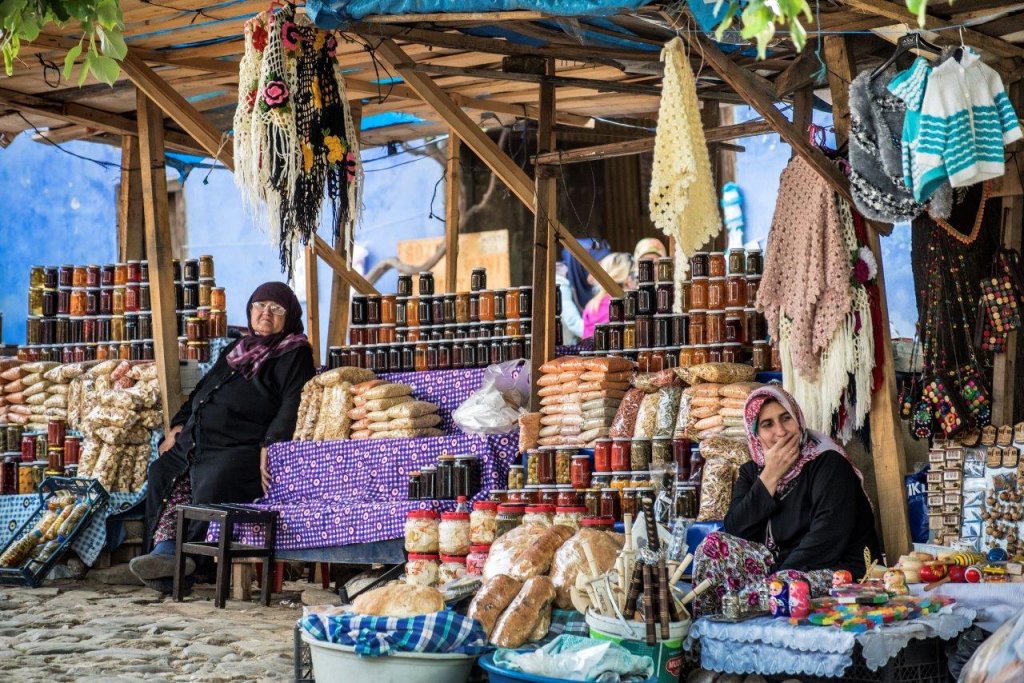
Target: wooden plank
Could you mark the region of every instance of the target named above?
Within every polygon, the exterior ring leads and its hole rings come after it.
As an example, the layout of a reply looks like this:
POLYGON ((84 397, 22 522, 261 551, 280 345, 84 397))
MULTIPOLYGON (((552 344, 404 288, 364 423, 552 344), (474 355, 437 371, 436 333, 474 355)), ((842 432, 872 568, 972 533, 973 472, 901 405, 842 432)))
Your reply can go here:
POLYGON ((306 333, 313 351, 313 361, 315 366, 319 367, 321 363, 320 344, 318 272, 319 263, 314 246, 311 242, 304 247, 305 284, 306 306, 305 314, 306 320, 306 333))
POLYGON ((461 171, 460 156, 461 142, 456 132, 450 131, 447 143, 446 189, 446 209, 445 228, 446 250, 445 256, 446 262, 446 280, 448 292, 455 293, 457 284, 460 218, 461 171))
POLYGON ((144 259, 145 224, 140 153, 138 137, 126 135, 122 137, 121 158, 121 178, 118 189, 118 262, 144 259))
MULTIPOLYGON (((192 57, 176 55, 174 51, 164 52, 134 48, 135 54, 145 61, 154 64, 192 68, 206 72, 232 75, 237 78, 238 72, 238 62, 230 59, 226 60, 200 57, 192 57)), ((57 50, 65 51, 78 44, 78 40, 60 36, 41 34, 30 43, 22 43, 23 47, 37 46, 57 50)))
POLYGON ((661 90, 659 86, 636 84, 613 80, 574 78, 550 75, 541 76, 532 74, 517 73, 494 70, 442 66, 429 63, 407 63, 400 65, 395 65, 415 72, 457 76, 465 76, 498 80, 506 80, 536 83, 549 83, 553 85, 588 88, 602 92, 634 93, 652 95, 660 95, 661 90))
POLYGON ((170 420, 183 402, 178 354, 175 297, 172 264, 173 260, 163 139, 163 117, 158 107, 140 90, 137 96, 137 110, 139 118, 139 142, 145 230, 146 256, 149 263, 154 349, 162 400, 164 430, 170 429, 170 420))
MULTIPOLYGON (((332 269, 331 282, 331 293, 327 334, 327 347, 341 346, 345 344, 349 322, 351 294, 352 288, 341 276, 332 269)), ((334 245, 335 251, 346 265, 350 264, 349 255, 349 247, 343 226, 338 226, 339 238, 334 245)), ((363 108, 362 103, 351 103, 350 107, 353 125, 357 138, 361 127, 363 108)))
POLYGON ((774 89, 767 80, 735 64, 709 39, 698 33, 684 33, 685 38, 693 49, 703 56, 716 72, 752 107, 759 113, 786 142, 795 148, 836 191, 848 201, 852 201, 848 180, 830 160, 816 147, 810 144, 806 136, 798 132, 775 105, 774 89))
MULTIPOLYGON (((813 121, 813 101, 814 97, 813 86, 806 86, 794 92, 793 99, 793 125, 798 132, 802 131, 806 137, 808 134, 809 127, 813 121)), ((791 153, 796 154, 795 148, 791 153)))
POLYGON ((363 295, 380 294, 364 277, 349 267, 338 253, 324 240, 318 235, 314 235, 313 244, 317 255, 322 259, 344 280, 363 295))
MULTIPOLYGON (((651 152, 654 148, 654 137, 641 138, 563 151, 557 151, 532 157, 532 162, 536 164, 568 164, 594 161, 651 152)), ((713 143, 774 132, 771 127, 765 120, 753 120, 745 123, 712 128, 705 131, 706 142, 713 143)))
MULTIPOLYGON (((533 242, 532 285, 533 297, 531 351, 531 410, 539 410, 538 383, 541 377, 540 366, 554 357, 555 347, 554 295, 556 289, 553 285, 556 250, 554 223, 557 217, 557 179, 554 168, 550 166, 541 166, 536 169, 533 242)), ((546 79, 540 83, 539 103, 540 115, 537 134, 537 150, 539 156, 556 150, 554 119, 556 108, 556 92, 554 83, 546 79)), ((546 70, 549 75, 554 72, 554 60, 548 60, 546 70)))
MULTIPOLYGON (((469 233, 460 233, 458 251, 462 263, 486 268, 488 287, 495 290, 508 288, 511 284, 510 273, 509 233, 506 228, 469 233)), ((403 263, 416 265, 428 262, 437 251, 444 237, 438 236, 429 238, 402 240, 398 242, 395 255, 403 263)), ((449 284, 446 265, 447 257, 443 256, 430 270, 434 274, 437 291, 467 292, 470 288, 470 270, 464 268, 457 272, 455 284, 449 284)))
POLYGON ((229 136, 218 130, 180 94, 150 68, 139 56, 130 49, 121 64, 122 69, 135 85, 150 98, 172 119, 184 130, 192 136, 211 157, 221 162, 230 170, 234 171, 233 150, 229 136))
MULTIPOLYGON (((496 174, 515 196, 533 211, 537 210, 535 191, 530 177, 504 153, 431 79, 408 68, 398 68, 398 64, 409 64, 409 56, 391 40, 383 40, 376 44, 376 53, 400 73, 406 81, 451 127, 475 154, 496 174)), ((554 220, 560 238, 573 255, 614 298, 622 295, 622 287, 614 282, 565 226, 554 220)))
MULTIPOLYGON (((875 476, 879 502, 879 511, 884 547, 889 558, 898 557, 911 549, 904 479, 906 472, 906 455, 896 396, 896 378, 890 333, 889 316, 879 235, 877 230, 867 230, 867 242, 874 255, 878 270, 876 282, 879 289, 881 314, 879 321, 883 346, 882 384, 872 396, 870 413, 871 451, 875 468, 875 476)), ((836 144, 842 146, 849 138, 848 84, 855 77, 856 69, 848 36, 826 36, 825 53, 832 56, 828 59, 830 87, 832 94, 836 144), (841 41, 841 45, 829 44, 841 41)))
MULTIPOLYGON (((958 25, 928 13, 926 20, 926 27, 932 29, 954 29, 938 32, 936 41, 943 45, 958 44, 961 39, 961 30, 964 42, 982 51, 1003 57, 1024 57, 1024 48, 995 37, 989 36, 969 28, 960 29, 958 25)), ((888 0, 842 0, 845 5, 852 8, 899 22, 911 22, 916 26, 916 15, 908 10, 902 3, 889 2, 888 0)))

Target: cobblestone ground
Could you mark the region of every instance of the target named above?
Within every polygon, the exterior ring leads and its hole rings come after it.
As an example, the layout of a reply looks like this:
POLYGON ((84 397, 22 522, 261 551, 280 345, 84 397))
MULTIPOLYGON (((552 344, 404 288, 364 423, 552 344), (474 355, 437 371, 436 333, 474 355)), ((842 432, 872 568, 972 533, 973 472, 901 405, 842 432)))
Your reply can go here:
POLYGON ((58 581, 36 589, 0 585, 0 680, 28 682, 98 681, 244 681, 285 680, 293 679, 293 626, 302 613, 299 593, 306 585, 285 583, 285 592, 274 596, 270 608, 251 602, 228 600, 226 610, 213 607, 213 586, 200 586, 180 604, 142 587, 108 585, 87 579, 83 581, 58 581))

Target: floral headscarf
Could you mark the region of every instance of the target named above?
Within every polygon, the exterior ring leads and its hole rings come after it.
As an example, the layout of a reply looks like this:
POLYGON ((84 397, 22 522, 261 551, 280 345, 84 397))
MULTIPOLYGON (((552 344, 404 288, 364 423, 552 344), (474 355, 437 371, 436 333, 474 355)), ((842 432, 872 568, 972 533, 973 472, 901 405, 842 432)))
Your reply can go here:
POLYGON ((840 454, 850 465, 863 485, 863 475, 840 445, 831 438, 823 433, 807 428, 803 414, 795 399, 779 385, 768 385, 755 390, 747 397, 744 412, 744 418, 749 448, 753 461, 762 469, 765 465, 765 450, 757 434, 758 418, 762 408, 768 401, 777 401, 798 423, 801 433, 799 458, 783 476, 779 482, 777 491, 782 492, 798 477, 804 467, 825 452, 834 451, 840 454))

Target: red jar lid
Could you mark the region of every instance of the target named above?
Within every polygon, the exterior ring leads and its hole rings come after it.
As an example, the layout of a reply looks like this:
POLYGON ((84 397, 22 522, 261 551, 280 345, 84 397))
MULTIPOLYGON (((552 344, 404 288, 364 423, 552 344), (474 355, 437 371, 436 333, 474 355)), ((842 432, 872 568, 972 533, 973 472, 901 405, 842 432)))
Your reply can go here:
POLYGON ((469 521, 470 517, 470 513, 458 512, 443 512, 441 516, 442 521, 469 521))
POLYGON ((581 520, 581 525, 586 527, 597 526, 608 526, 613 527, 615 522, 614 517, 608 516, 603 517, 586 517, 581 520))
POLYGON ((470 545, 470 553, 481 553, 485 554, 489 553, 490 548, 490 544, 482 544, 478 545, 470 545))
POLYGON ((498 504, 496 501, 479 501, 474 503, 473 508, 474 510, 495 511, 497 510, 498 504))
POLYGON ((511 503, 507 504, 499 504, 498 509, 499 514, 509 513, 514 514, 522 514, 526 508, 526 504, 522 503, 511 503))
POLYGON ((407 513, 407 518, 414 519, 437 519, 438 517, 436 512, 432 510, 414 510, 407 513))
POLYGON ((455 563, 466 564, 466 556, 444 555, 440 556, 442 563, 455 563))
POLYGON ((548 514, 552 514, 556 511, 556 507, 552 505, 531 505, 526 507, 526 513, 548 514))
POLYGON ((438 561, 438 555, 434 554, 421 554, 411 553, 407 555, 409 561, 438 561))
POLYGON ((571 513, 587 513, 587 506, 558 506, 555 510, 556 514, 571 513))

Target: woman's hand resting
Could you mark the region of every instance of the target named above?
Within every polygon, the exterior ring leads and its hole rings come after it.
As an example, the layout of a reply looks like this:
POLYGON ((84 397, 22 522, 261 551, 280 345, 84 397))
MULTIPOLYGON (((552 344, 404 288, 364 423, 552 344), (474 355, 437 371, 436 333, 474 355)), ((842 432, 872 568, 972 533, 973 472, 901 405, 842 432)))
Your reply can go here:
POLYGON ((178 434, 182 431, 182 425, 171 427, 158 447, 159 454, 162 455, 174 445, 178 434))
POLYGON ((760 475, 760 479, 770 494, 775 495, 780 480, 798 460, 800 453, 800 432, 795 432, 785 436, 773 446, 765 451, 765 466, 760 475))

